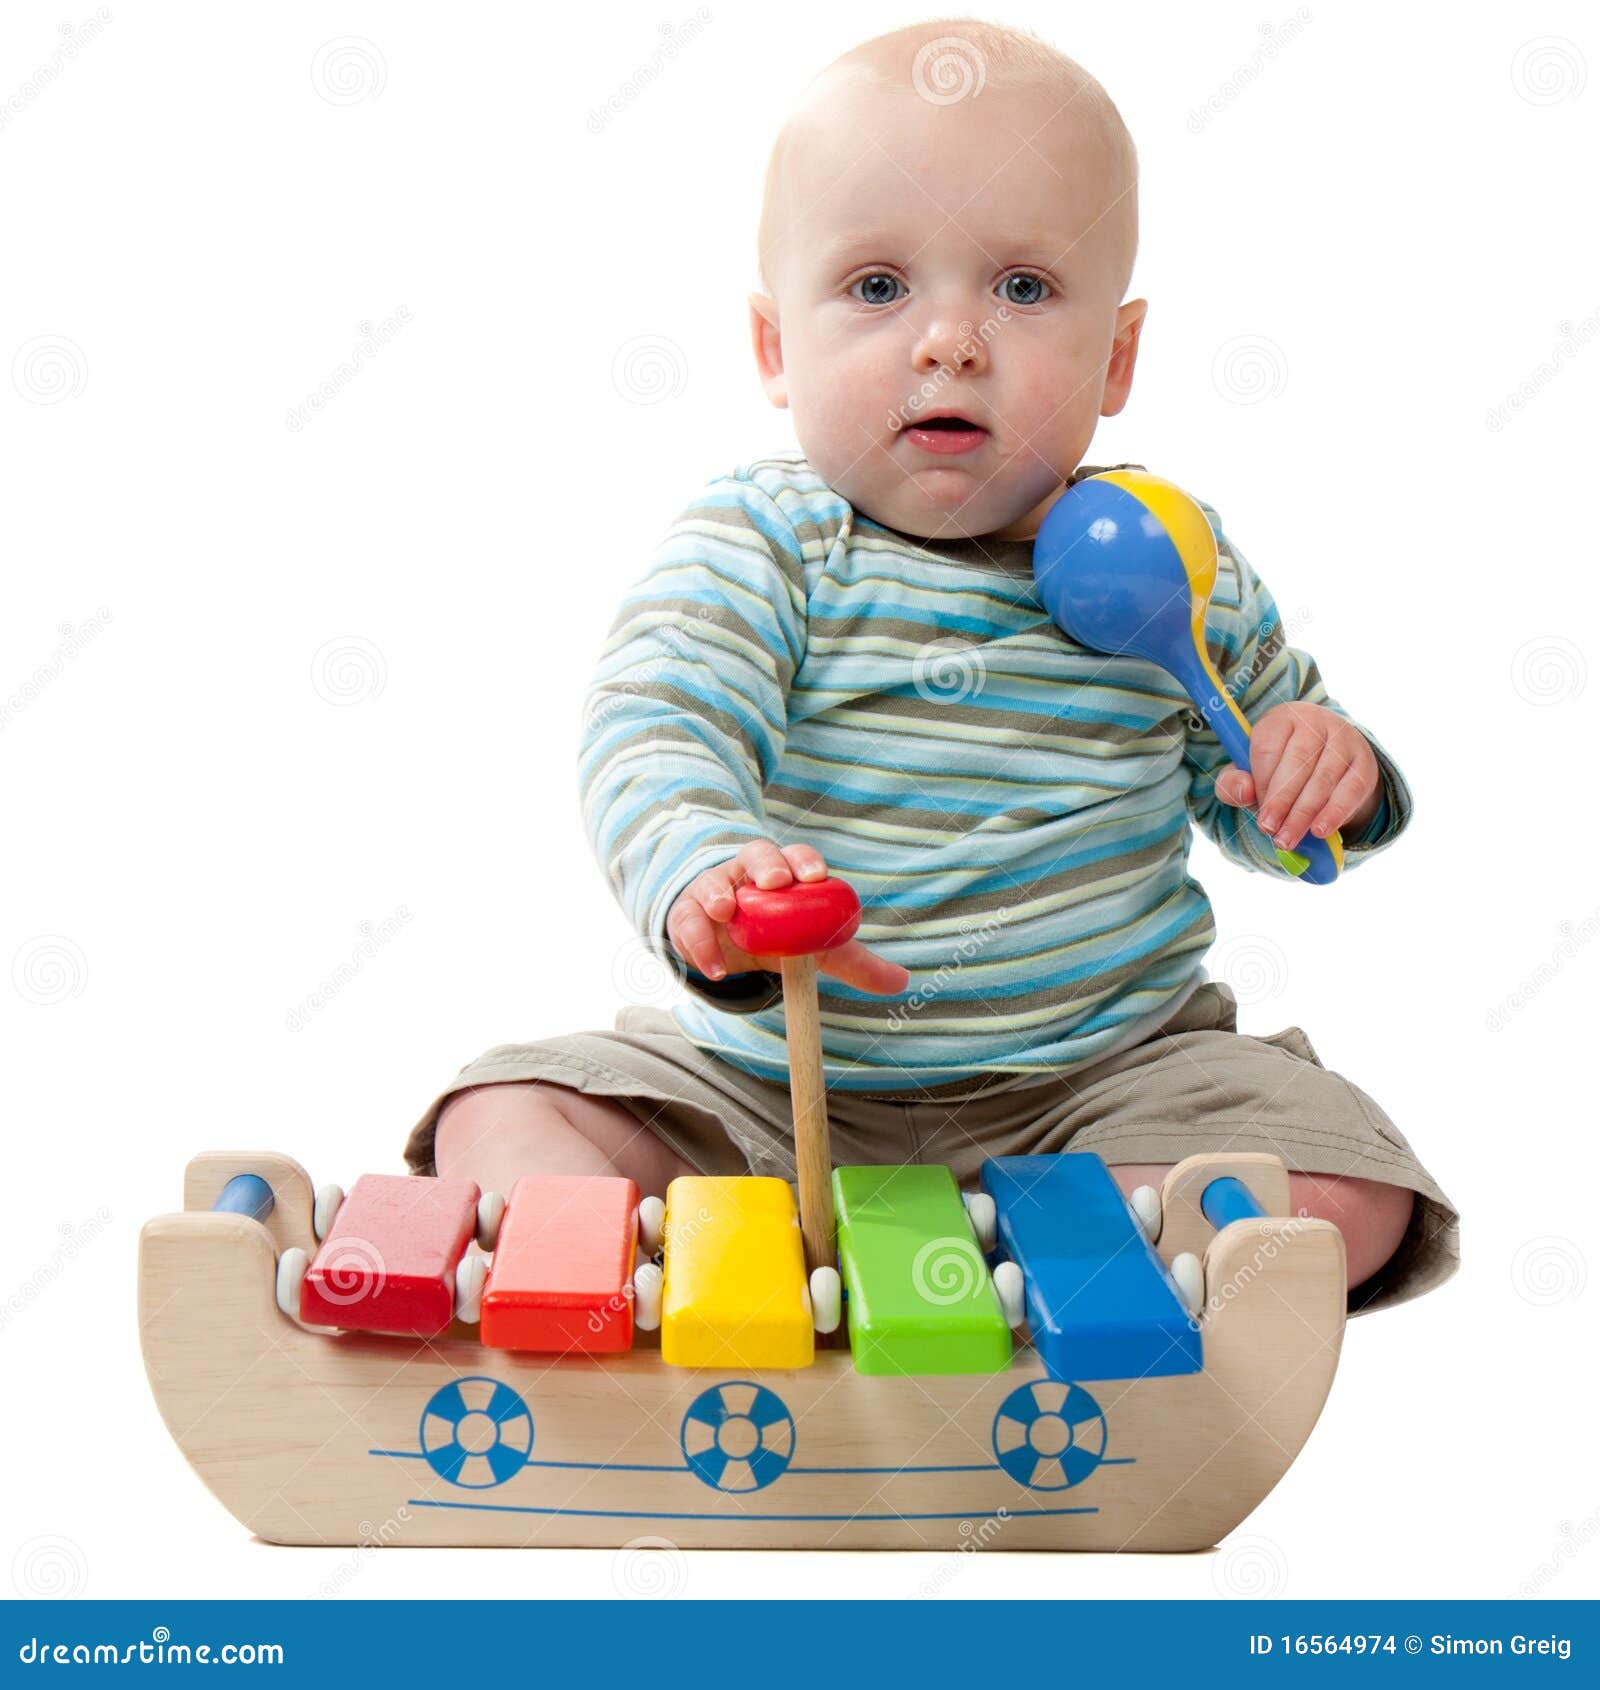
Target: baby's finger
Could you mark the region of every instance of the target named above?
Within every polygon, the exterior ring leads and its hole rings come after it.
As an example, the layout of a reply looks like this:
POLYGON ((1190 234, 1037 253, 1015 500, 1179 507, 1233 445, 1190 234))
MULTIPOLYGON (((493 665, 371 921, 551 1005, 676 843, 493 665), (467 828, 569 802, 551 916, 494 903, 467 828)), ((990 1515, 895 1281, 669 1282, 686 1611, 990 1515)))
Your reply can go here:
POLYGON ((1340 828, 1362 807, 1371 792, 1371 776, 1356 762, 1348 768, 1319 814, 1313 819, 1312 830, 1318 838, 1340 828))
POLYGON ((763 889, 777 889, 789 885, 794 877, 789 862, 775 844, 770 841, 751 841, 739 849, 735 862, 743 871, 745 877, 754 885, 763 889))
POLYGON ((1283 849, 1294 849, 1300 842, 1314 817, 1322 810, 1350 766, 1348 757, 1330 744, 1326 744, 1303 788, 1274 836, 1274 843, 1283 849))
POLYGON ((744 877, 736 858, 703 871, 688 884, 680 895, 680 901, 697 902, 714 922, 724 922, 731 919, 736 909, 734 890, 744 877))
POLYGON ((911 976, 905 968, 870 951, 857 940, 852 939, 844 945, 818 955, 817 962, 820 970, 859 990, 884 995, 897 995, 905 990, 911 976))
POLYGON ((1277 761, 1269 781, 1263 782, 1258 771, 1256 776, 1258 789, 1263 793, 1259 809, 1259 823, 1266 832, 1276 835, 1285 816, 1299 795, 1316 764, 1325 744, 1321 736, 1302 728, 1293 732, 1277 761))
POLYGON ((792 845, 783 847, 781 852, 797 881, 812 881, 826 877, 828 870, 822 854, 814 848, 807 845, 792 845))
POLYGON ((712 978, 720 978, 724 972, 721 948, 713 921, 697 901, 683 894, 675 902, 667 920, 667 934, 681 959, 699 972, 712 978))
POLYGON ((1254 805, 1256 796, 1254 779, 1249 772, 1229 764, 1217 774, 1214 784, 1215 794, 1219 801, 1234 806, 1249 807, 1254 805))
POLYGON ((1276 708, 1268 711, 1254 727, 1249 744, 1250 771, 1257 795, 1266 795, 1284 749, 1294 731, 1294 717, 1287 712, 1276 708))

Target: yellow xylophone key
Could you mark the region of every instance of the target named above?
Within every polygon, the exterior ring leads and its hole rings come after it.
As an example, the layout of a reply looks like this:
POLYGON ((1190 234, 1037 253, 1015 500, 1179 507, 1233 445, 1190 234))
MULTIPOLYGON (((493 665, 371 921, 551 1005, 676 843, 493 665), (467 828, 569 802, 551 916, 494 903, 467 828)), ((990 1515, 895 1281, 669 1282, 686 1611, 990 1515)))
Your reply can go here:
POLYGON ((801 1234, 793 1193, 787 1182, 776 1178, 683 1176, 671 1181, 666 1195, 661 1351, 665 1363, 686 1367, 798 1368, 812 1364, 814 1337, 801 1234))

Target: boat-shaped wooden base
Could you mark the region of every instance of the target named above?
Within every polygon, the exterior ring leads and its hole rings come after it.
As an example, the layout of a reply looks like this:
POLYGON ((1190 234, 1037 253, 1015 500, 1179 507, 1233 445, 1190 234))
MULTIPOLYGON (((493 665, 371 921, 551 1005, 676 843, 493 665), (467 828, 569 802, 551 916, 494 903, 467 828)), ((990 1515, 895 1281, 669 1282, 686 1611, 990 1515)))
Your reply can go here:
POLYGON ((1222 1173, 1246 1178, 1269 1209, 1287 1208, 1287 1176, 1272 1157, 1192 1157, 1164 1185, 1160 1254, 1203 1250, 1207 1302, 1201 1318, 1205 1371, 1187 1376, 1115 1381, 1051 1381, 1024 1341, 1004 1374, 897 1378, 859 1376, 842 1341, 821 1349, 810 1369, 744 1375, 667 1367, 647 1334, 625 1355, 560 1360, 487 1349, 461 1324, 437 1340, 319 1332, 288 1319, 274 1300, 277 1252, 292 1245, 312 1249, 310 1180, 290 1159, 261 1153, 200 1156, 187 1171, 184 1212, 155 1217, 143 1230, 139 1267, 142 1345, 152 1388, 170 1431, 204 1482, 242 1524, 275 1543, 334 1545, 617 1546, 664 1541, 682 1547, 1175 1551, 1210 1547, 1250 1513, 1287 1469, 1316 1421, 1337 1365, 1346 1301, 1342 1237, 1330 1223, 1285 1218, 1238 1221, 1213 1234, 1198 1212, 1199 1190, 1222 1173), (265 1223, 209 1208, 228 1177, 244 1171, 267 1178, 278 1201, 265 1223))

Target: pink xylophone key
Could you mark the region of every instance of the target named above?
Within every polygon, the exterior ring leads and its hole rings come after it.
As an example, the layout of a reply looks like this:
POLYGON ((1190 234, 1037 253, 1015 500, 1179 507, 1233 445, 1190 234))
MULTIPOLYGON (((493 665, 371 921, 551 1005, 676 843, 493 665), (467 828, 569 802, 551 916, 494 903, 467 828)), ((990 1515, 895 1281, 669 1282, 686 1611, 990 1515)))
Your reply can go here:
POLYGON ((485 1346, 550 1353, 622 1351, 631 1347, 633 1324, 632 1279, 637 1235, 638 1189, 633 1180, 614 1176, 527 1176, 515 1182, 500 1230, 482 1302, 479 1333, 485 1346))
POLYGON ((431 1336, 445 1332, 453 1319, 456 1268, 475 1230, 479 1190, 472 1181, 408 1176, 366 1175, 359 1178, 340 1207, 334 1223, 305 1276, 299 1303, 303 1322, 349 1330, 431 1336))

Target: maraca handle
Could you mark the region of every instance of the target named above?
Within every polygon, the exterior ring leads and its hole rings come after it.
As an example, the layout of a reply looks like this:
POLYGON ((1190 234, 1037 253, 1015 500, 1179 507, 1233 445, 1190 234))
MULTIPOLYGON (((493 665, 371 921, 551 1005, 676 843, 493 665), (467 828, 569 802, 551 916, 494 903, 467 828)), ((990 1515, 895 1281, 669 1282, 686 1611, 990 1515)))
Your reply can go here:
MULTIPOLYGON (((1180 675, 1204 721, 1213 730, 1233 764, 1247 772, 1251 766, 1251 727, 1213 667, 1200 664, 1197 658, 1193 672, 1180 675)), ((1292 851, 1274 846, 1279 861, 1292 875, 1312 885, 1327 885, 1338 879, 1342 868, 1343 850, 1340 834, 1336 830, 1321 840, 1308 832, 1292 851)), ((1253 810, 1251 819, 1260 825, 1253 810)))

